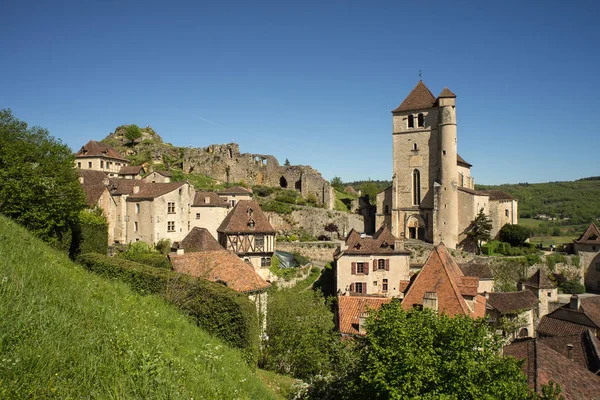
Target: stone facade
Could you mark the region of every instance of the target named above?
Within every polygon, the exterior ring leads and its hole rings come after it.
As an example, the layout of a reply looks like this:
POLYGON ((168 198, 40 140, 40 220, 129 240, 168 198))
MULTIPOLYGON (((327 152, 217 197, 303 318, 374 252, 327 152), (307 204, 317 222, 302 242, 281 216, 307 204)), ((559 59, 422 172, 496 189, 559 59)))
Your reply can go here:
POLYGON ((326 224, 333 223, 338 226, 340 237, 344 237, 353 229, 359 232, 365 232, 365 223, 362 215, 344 212, 305 206, 294 206, 297 208, 290 215, 281 215, 274 212, 265 212, 270 222, 277 231, 288 231, 300 226, 310 234, 318 237, 320 235, 334 236, 334 240, 336 235, 324 230, 326 224))
POLYGON ((580 261, 583 272, 582 276, 587 290, 594 292, 600 292, 600 231, 596 225, 593 222, 586 230, 573 244, 573 251, 580 257, 580 261))

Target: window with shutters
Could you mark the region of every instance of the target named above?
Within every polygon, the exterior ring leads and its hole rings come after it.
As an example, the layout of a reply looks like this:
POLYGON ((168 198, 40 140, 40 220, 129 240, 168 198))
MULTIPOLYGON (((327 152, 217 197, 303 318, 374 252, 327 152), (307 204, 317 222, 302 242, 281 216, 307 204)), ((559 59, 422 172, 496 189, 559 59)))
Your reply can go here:
POLYGON ((383 279, 382 288, 382 292, 387 293, 388 291, 388 279, 383 279))
POLYGON ((354 291, 355 293, 359 293, 361 294, 366 293, 366 288, 364 283, 360 282, 356 282, 354 285, 354 291))
POLYGON ((386 264, 386 260, 384 259, 379 259, 378 258, 377 263, 378 270, 385 270, 386 264))
POLYGON ((174 214, 175 212, 175 203, 173 202, 168 202, 168 213, 170 214, 174 214))
POLYGON ((359 262, 357 263, 356 264, 356 274, 364 274, 365 272, 365 264, 363 262, 359 262))

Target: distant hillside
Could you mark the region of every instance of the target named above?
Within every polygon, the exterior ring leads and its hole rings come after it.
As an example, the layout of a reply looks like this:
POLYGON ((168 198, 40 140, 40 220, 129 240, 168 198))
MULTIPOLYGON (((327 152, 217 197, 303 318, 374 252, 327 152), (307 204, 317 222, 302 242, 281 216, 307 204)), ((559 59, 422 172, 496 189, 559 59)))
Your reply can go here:
POLYGON ((476 190, 502 190, 519 200, 519 218, 533 218, 537 215, 542 214, 558 218, 560 223, 565 225, 588 224, 600 217, 600 177, 591 177, 575 181, 539 183, 531 184, 527 183, 496 185, 476 185, 476 190))
POLYGON ((124 284, 106 280, 85 271, 62 254, 34 238, 24 229, 0 215, 0 398, 58 398, 171 399, 232 398, 261 399, 275 398, 245 363, 240 353, 211 337, 157 297, 136 295, 124 284))

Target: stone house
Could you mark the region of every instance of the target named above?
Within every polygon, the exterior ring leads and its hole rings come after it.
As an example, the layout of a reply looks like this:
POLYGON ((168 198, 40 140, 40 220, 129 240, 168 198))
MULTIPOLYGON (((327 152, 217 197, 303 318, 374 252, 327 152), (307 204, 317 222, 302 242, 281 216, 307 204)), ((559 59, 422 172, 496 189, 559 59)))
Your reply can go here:
POLYGON ((235 186, 230 188, 221 190, 217 192, 218 195, 231 205, 232 208, 236 203, 241 200, 252 200, 252 190, 239 186, 235 186))
POLYGON ((373 237, 362 237, 356 230, 351 230, 345 241, 336 251, 334 255, 335 265, 336 286, 338 295, 378 295, 384 297, 402 297, 404 288, 409 284, 409 268, 410 252, 405 250, 402 242, 393 236, 387 227, 383 227, 378 230, 373 237))
POLYGON ((539 338, 567 336, 583 333, 589 329, 595 337, 600 337, 600 296, 581 298, 577 295, 572 295, 569 303, 542 317, 537 329, 537 334, 539 338))
POLYGON ((259 275, 264 279, 268 279, 270 273, 269 269, 275 248, 276 236, 276 232, 261 209, 257 201, 251 200, 239 200, 223 221, 217 230, 219 243, 225 248, 236 254, 245 261, 252 265, 259 275))
POLYGON ((108 228, 108 242, 113 244, 114 238, 117 210, 117 205, 107 186, 109 180, 106 173, 100 171, 79 169, 78 171, 79 177, 79 181, 86 197, 86 203, 89 208, 93 208, 97 207, 101 209, 106 217, 108 228))
POLYGON ((465 276, 444 245, 440 244, 434 247, 418 275, 413 280, 405 293, 402 303, 402 307, 407 310, 415 306, 419 307, 430 308, 439 312, 452 316, 460 314, 475 318, 484 317, 486 308, 486 297, 478 293, 479 277, 465 276))
POLYGON ((231 209, 230 203, 215 192, 206 192, 200 191, 195 193, 194 201, 191 210, 192 226, 206 228, 213 236, 216 240, 218 238, 218 234, 217 230, 228 214, 231 209))
POLYGON ((170 171, 154 171, 149 174, 143 178, 144 181, 154 183, 169 183, 171 182, 172 174, 170 171))
POLYGON ((80 149, 75 155, 75 167, 80 170, 92 170, 105 172, 110 177, 117 177, 121 168, 129 165, 128 161, 112 147, 104 143, 91 140, 80 149))
POLYGON ((486 293, 486 314, 492 327, 498 330, 503 330, 503 335, 508 335, 510 339, 535 337, 534 323, 536 316, 537 308, 539 300, 533 293, 528 290, 523 291, 495 293, 486 293), (510 332, 506 332, 507 324, 512 324, 514 331, 510 332))
POLYGON ((584 233, 577 239, 573 243, 573 250, 580 258, 584 273, 584 282, 587 291, 594 292, 600 292, 600 231, 594 223, 591 223, 584 233))
POLYGON ((459 245, 464 246, 468 245, 466 231, 481 208, 493 220, 492 237, 496 234, 505 223, 517 224, 517 201, 501 191, 483 192, 474 190, 474 179, 470 172, 472 165, 457 154, 456 95, 445 87, 436 98, 421 80, 417 85, 398 107, 392 111, 393 121, 393 132, 392 136, 393 158, 392 185, 377 195, 376 226, 386 225, 396 237, 425 240, 436 245, 443 242, 446 247, 454 249, 459 245))
POLYGON ((537 312, 536 319, 542 318, 542 317, 550 312, 550 303, 558 303, 558 290, 553 282, 548 277, 546 273, 542 269, 538 269, 529 279, 520 285, 522 290, 527 290, 532 292, 540 301, 537 312))
POLYGON ((366 319, 370 311, 377 311, 382 305, 390 303, 392 299, 388 297, 379 297, 347 296, 339 295, 337 298, 337 305, 335 318, 337 327, 343 337, 348 336, 365 335, 366 331, 364 325, 366 319))
POLYGON ((479 262, 474 260, 468 263, 458 264, 464 276, 470 276, 479 278, 479 282, 478 286, 477 293, 481 294, 494 292, 494 277, 487 263, 479 262))
POLYGON ((118 173, 118 177, 124 179, 134 179, 138 180, 142 178, 145 173, 145 169, 141 166, 125 166, 120 169, 118 173))

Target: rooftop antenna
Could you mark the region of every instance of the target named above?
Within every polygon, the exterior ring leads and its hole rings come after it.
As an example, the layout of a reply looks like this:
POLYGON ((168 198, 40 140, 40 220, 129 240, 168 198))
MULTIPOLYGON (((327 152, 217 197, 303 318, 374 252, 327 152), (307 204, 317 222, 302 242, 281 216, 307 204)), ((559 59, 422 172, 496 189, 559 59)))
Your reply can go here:
POLYGON ((419 70, 419 77, 422 82, 422 72, 423 71, 419 70))

